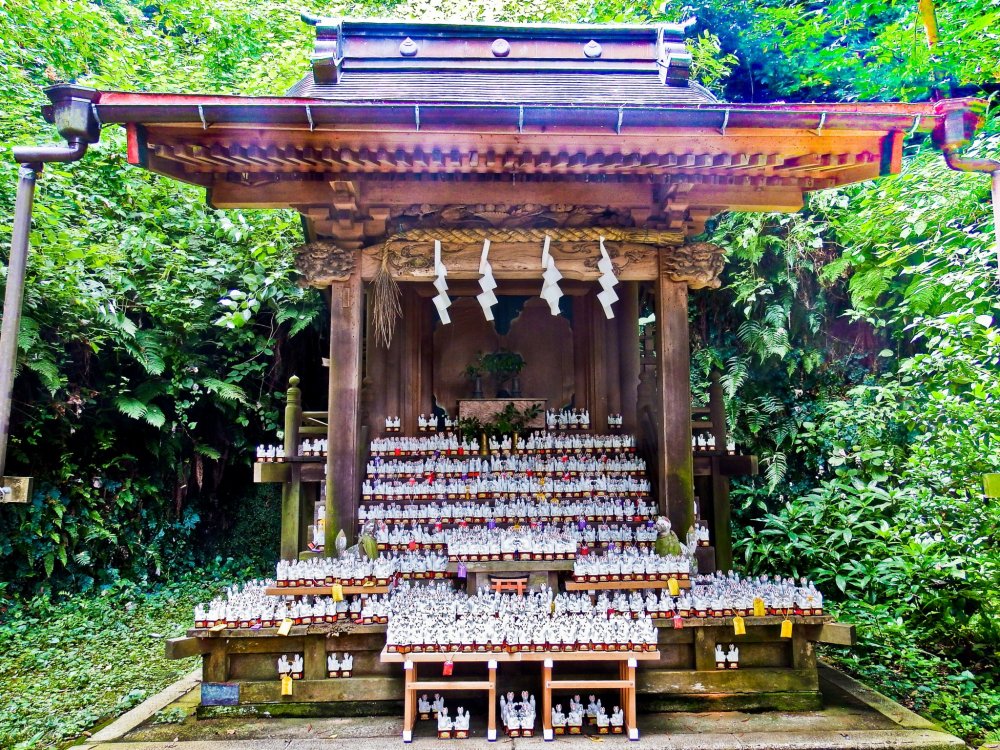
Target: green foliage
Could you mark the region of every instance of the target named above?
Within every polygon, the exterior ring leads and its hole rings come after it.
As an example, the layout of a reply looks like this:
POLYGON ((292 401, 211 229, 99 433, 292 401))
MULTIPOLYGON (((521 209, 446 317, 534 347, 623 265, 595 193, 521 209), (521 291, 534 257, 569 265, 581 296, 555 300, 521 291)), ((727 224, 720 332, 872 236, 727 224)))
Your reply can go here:
POLYGON ((253 570, 256 577, 266 577, 273 576, 275 561, 280 558, 280 537, 281 495, 280 486, 275 484, 260 484, 242 494, 229 503, 230 512, 220 520, 217 532, 218 540, 212 545, 214 553, 225 559, 233 559, 253 570))
POLYGON ((699 27, 718 35, 723 48, 736 56, 739 62, 727 82, 726 95, 730 100, 771 101, 778 99, 806 101, 893 100, 927 99, 933 90, 995 82, 1000 78, 1000 36, 993 32, 1000 17, 1000 9, 993 0, 940 0, 935 3, 942 40, 931 54, 915 0, 854 0, 850 2, 811 2, 807 0, 754 0, 736 5, 722 0, 704 0, 698 3, 667 0, 664 12, 675 17, 693 13, 699 21, 699 27))
MULTIPOLYGON (((784 267, 766 265, 784 246, 769 247, 773 237, 792 239, 787 217, 724 220, 717 229, 736 255, 746 255, 764 245, 757 267, 734 272, 728 291, 747 304, 722 330, 737 328, 737 336, 710 335, 698 361, 728 363, 729 412, 746 444, 772 458, 786 456, 784 477, 773 474, 737 487, 738 553, 750 571, 791 571, 814 578, 839 601, 843 617, 863 623, 861 648, 837 660, 964 737, 977 741, 999 728, 996 708, 1000 701, 1000 507, 982 497, 982 475, 1000 468, 1000 341, 992 228, 984 178, 950 172, 937 155, 918 147, 900 177, 814 197, 800 221, 816 228, 815 252, 800 249, 784 267), (821 305, 838 316, 793 337, 798 349, 818 345, 818 366, 810 370, 793 352, 776 352, 766 328, 781 323, 756 296, 762 288, 768 301, 781 289, 795 320, 821 305), (789 269, 806 276, 816 292, 793 295, 789 269), (841 352, 846 332, 861 356, 852 361, 841 352)), ((971 152, 997 158, 1000 139, 993 123, 971 152)))
POLYGON ((244 578, 251 572, 220 560, 198 574, 168 585, 138 586, 122 580, 102 590, 69 597, 42 596, 7 609, 0 624, 0 671, 4 676, 4 701, 0 703, 0 746, 14 750, 45 747, 57 747, 101 721, 125 712, 197 666, 197 659, 170 661, 163 656, 164 639, 181 635, 189 625, 193 604, 208 599, 232 581, 244 578))
POLYGON ((524 368, 525 362, 519 353, 501 349, 496 351, 478 355, 478 359, 466 368, 466 373, 472 373, 471 377, 477 377, 483 375, 488 375, 492 378, 497 396, 506 388, 512 378, 518 375, 524 368))
POLYGON ((189 712, 179 707, 174 707, 160 710, 156 712, 152 718, 153 724, 183 724, 189 715, 189 712))
MULTIPOLYGON (((194 564, 191 541, 201 521, 217 527, 248 484, 248 448, 276 429, 279 405, 271 394, 282 383, 281 352, 319 316, 319 297, 297 286, 290 249, 302 236, 295 215, 286 212, 214 211, 205 206, 203 192, 126 165, 124 133, 106 128, 100 141, 80 164, 47 166, 39 182, 24 305, 8 471, 35 476, 38 491, 28 507, 8 506, 0 517, 0 577, 26 589, 41 582, 87 588, 118 576, 160 575, 194 564)), ((38 116, 44 84, 73 78, 100 87, 230 90, 249 85, 265 91, 286 62, 284 84, 298 73, 301 57, 274 55, 286 44, 307 42, 278 20, 283 8, 236 3, 209 18, 198 5, 176 2, 152 9, 121 2, 98 4, 41 1, 5 7, 0 14, 0 102, 14 117, 2 119, 0 141, 5 144, 56 140, 38 116)), ((15 169, 6 150, 0 154, 0 234, 9 236, 15 169)))
MULTIPOLYGON (((528 425, 541 414, 542 408, 537 402, 520 410, 514 403, 508 403, 490 419, 484 422, 476 417, 465 417, 458 420, 457 427, 459 434, 468 439, 480 439, 482 435, 498 438, 505 436, 521 435, 529 429, 528 425)), ((485 450, 487 446, 481 446, 485 450)))
POLYGON ((494 436, 513 435, 521 435, 528 429, 528 425, 540 415, 542 410, 541 405, 537 403, 527 406, 522 409, 517 408, 513 403, 507 403, 493 418, 488 424, 488 432, 494 436))

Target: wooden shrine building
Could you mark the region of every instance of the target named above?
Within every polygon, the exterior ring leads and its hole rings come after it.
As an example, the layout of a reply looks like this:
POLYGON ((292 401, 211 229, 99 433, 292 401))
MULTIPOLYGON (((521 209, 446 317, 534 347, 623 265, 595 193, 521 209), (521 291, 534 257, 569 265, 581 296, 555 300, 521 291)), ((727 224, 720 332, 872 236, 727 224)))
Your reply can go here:
MULTIPOLYGON (((326 461, 293 459, 266 467, 259 479, 285 482, 282 557, 302 553, 320 482, 326 482, 326 550, 340 528, 353 537, 369 439, 383 435, 386 416, 400 416, 402 434, 416 434, 420 415, 440 410, 456 416, 471 393, 463 370, 480 353, 507 349, 524 357, 519 389, 527 401, 588 409, 595 429, 603 430, 610 415, 621 415, 621 432, 634 434, 650 469, 656 500, 681 537, 694 522, 695 475, 712 478, 705 502, 722 568, 730 566, 725 475, 754 471, 754 460, 727 452, 722 401, 713 401, 711 419, 717 451, 692 451, 688 290, 718 287, 724 249, 691 239, 723 211, 798 211, 806 193, 898 173, 906 136, 932 132, 939 142, 965 139, 979 121, 972 101, 957 100, 916 104, 725 104, 690 79, 691 58, 680 26, 498 25, 308 19, 317 34, 309 71, 285 96, 259 97, 113 92, 62 86, 49 90, 54 102, 71 98, 89 101, 101 123, 125 125, 129 163, 206 189, 208 204, 218 208, 290 208, 300 212, 307 237, 296 258, 304 283, 323 289, 330 307, 329 399, 325 411, 300 413, 292 388, 293 425, 306 424, 303 435, 327 434, 326 461), (379 274, 390 274, 402 291, 389 346, 377 339, 374 281, 379 274), (541 298, 545 238, 562 279, 558 316, 541 298), (485 241, 499 301, 495 322, 487 319, 478 303, 485 241), (599 301, 602 243, 612 264, 618 300, 609 319, 599 301), (451 322, 443 325, 435 307, 435 241, 446 269, 451 322), (655 332, 642 347, 638 329, 642 298, 655 313, 655 332)), ((814 632, 764 665, 795 671, 795 680, 762 675, 753 690, 815 690, 814 632)), ((660 667, 701 669, 712 642, 693 638, 660 667)), ((229 652, 205 644, 207 674, 228 679, 229 652)), ((671 677, 654 684, 677 693, 703 679, 671 677)), ((327 377, 319 364, 302 378, 327 377)), ((285 435, 293 457, 298 435, 285 435)))

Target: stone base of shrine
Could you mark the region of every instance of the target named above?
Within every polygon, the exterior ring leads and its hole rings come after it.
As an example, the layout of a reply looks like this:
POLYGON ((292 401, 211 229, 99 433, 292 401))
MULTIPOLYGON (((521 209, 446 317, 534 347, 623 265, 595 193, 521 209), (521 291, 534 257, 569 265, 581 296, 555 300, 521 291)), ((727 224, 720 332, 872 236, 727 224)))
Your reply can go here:
MULTIPOLYGON (((665 750, 879 750, 894 748, 909 750, 960 750, 965 744, 932 723, 838 671, 820 663, 818 671, 822 710, 717 711, 710 703, 693 712, 653 712, 650 707, 640 711, 641 739, 636 745, 619 736, 602 738, 607 743, 665 750)), ((216 711, 215 717, 199 716, 200 689, 188 680, 177 698, 166 704, 156 696, 130 712, 131 722, 125 717, 87 741, 77 750, 342 750, 356 750, 359 739, 368 750, 392 750, 403 746, 399 738, 402 714, 376 715, 383 706, 358 703, 350 716, 282 718, 279 705, 242 706, 216 711), (165 707, 188 717, 180 723, 159 723, 154 714, 165 707)), ((440 749, 442 742, 458 743, 459 747, 498 747, 476 733, 483 716, 476 712, 473 723, 473 735, 469 740, 437 741, 429 721, 419 723, 412 746, 440 749)), ((516 749, 537 750, 551 746, 539 737, 508 740, 516 749)), ((594 742, 587 736, 557 738, 558 746, 592 747, 594 742)), ((342 712, 348 703, 337 706, 342 712)))
MULTIPOLYGON (((294 626, 286 636, 275 629, 189 630, 188 637, 169 642, 167 655, 179 658, 202 654, 203 672, 200 715, 211 716, 243 706, 278 716, 316 716, 399 715, 404 695, 402 663, 386 663, 382 650, 385 644, 385 625, 328 624, 294 626), (303 657, 304 670, 283 690, 275 665, 281 655, 303 657), (353 668, 349 677, 328 672, 327 658, 345 653, 353 654, 353 668)), ((818 710, 822 705, 815 649, 816 643, 852 644, 854 627, 833 623, 828 616, 791 616, 786 619, 792 626, 784 633, 785 616, 745 617, 745 632, 736 636, 732 617, 687 618, 676 628, 672 619, 653 620, 659 628, 656 657, 640 652, 635 686, 638 706, 645 712, 716 710, 818 710), (725 652, 735 643, 740 651, 738 664, 717 661, 717 645, 725 652)), ((499 689, 541 693, 540 655, 529 652, 511 660, 506 653, 499 654, 499 689)), ((555 653, 551 656, 565 661, 563 677, 582 682, 613 678, 614 667, 606 653, 589 660, 585 651, 572 654, 555 653)), ((465 658, 456 658, 450 680, 473 679, 475 669, 465 658)), ((422 649, 415 661, 427 656, 422 649)), ((626 660, 630 652, 617 653, 626 660)))

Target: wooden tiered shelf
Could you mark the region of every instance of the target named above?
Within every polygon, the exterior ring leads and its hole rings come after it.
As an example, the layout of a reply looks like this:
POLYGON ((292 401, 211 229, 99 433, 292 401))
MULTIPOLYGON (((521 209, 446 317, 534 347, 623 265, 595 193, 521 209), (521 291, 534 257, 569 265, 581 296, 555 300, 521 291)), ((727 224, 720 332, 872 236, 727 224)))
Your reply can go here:
MULTIPOLYGON (((593 582, 567 580, 564 584, 566 591, 626 590, 661 589, 669 588, 671 582, 662 580, 650 581, 615 581, 593 582)), ((692 584, 690 580, 674 579, 679 589, 690 589, 692 584)))
MULTIPOLYGON (((267 587, 265 593, 272 596, 330 596, 332 592, 332 585, 322 586, 267 587)), ((389 593, 391 587, 387 585, 355 586, 342 586, 342 595, 373 595, 389 593)))
POLYGON ((571 560, 534 561, 530 560, 523 561, 514 560, 512 561, 471 561, 462 563, 456 562, 449 562, 448 569, 449 573, 457 573, 460 564, 465 566, 467 573, 506 573, 531 572, 572 571, 574 562, 571 560))

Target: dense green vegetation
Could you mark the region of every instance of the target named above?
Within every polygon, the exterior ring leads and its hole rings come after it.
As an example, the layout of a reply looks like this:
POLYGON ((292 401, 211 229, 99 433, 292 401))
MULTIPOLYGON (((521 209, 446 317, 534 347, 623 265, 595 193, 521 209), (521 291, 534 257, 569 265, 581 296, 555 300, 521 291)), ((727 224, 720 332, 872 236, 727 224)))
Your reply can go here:
MULTIPOLYGON (((905 702, 973 741, 1000 730, 1000 596, 1000 508, 982 495, 982 474, 1000 466, 1000 339, 995 256, 991 247, 987 186, 973 176, 951 173, 931 151, 915 153, 905 175, 878 184, 813 198, 807 212, 797 217, 732 218, 721 223, 716 233, 744 263, 732 266, 728 295, 700 300, 716 321, 697 356, 704 365, 725 363, 730 410, 741 436, 764 457, 765 475, 736 489, 738 563, 752 571, 789 571, 812 576, 839 599, 840 616, 863 625, 861 647, 836 658, 905 702), (845 308, 839 325, 829 314, 845 308)), ((983 151, 1000 153, 1000 135, 986 136, 983 151)))
MULTIPOLYGON (((207 210, 200 192, 126 166, 122 133, 106 128, 100 144, 79 164, 47 168, 39 184, 8 470, 37 477, 33 503, 0 510, 0 594, 9 600, 0 622, 0 651, 14 703, 0 715, 0 744, 50 745, 139 698, 130 688, 151 691, 188 666, 146 662, 161 644, 146 633, 172 634, 182 629, 199 586, 158 584, 210 563, 216 554, 270 562, 274 497, 251 494, 246 448, 273 429, 279 413, 272 394, 291 372, 313 366, 321 350, 322 300, 296 286, 289 249, 301 239, 296 216, 277 212, 207 210), (46 687, 74 693, 74 710, 48 711, 46 687), (135 639, 109 660, 98 631, 135 639), (124 636, 131 601, 144 627, 124 636)), ((845 617, 861 624, 861 647, 835 657, 897 698, 976 743, 1000 731, 1000 508, 982 497, 980 474, 1000 470, 1000 310, 985 177, 950 172, 927 142, 910 141, 902 176, 813 197, 799 216, 724 216, 709 233, 731 253, 723 290, 692 297, 697 390, 711 367, 723 368, 735 435, 763 458, 765 473, 735 490, 739 564, 752 571, 794 571, 817 578, 845 617)), ((931 56, 912 0, 667 2, 665 7, 612 0, 469 0, 339 3, 231 0, 211 7, 185 0, 140 4, 125 0, 0 2, 0 238, 9 236, 15 172, 7 148, 56 139, 37 115, 43 84, 66 80, 122 89, 280 93, 304 70, 312 33, 297 21, 299 11, 420 18, 604 21, 677 20, 694 13, 697 76, 733 101, 919 99, 938 91, 991 93, 1000 74, 1000 6, 993 0, 938 2, 943 42, 931 56)), ((1000 159, 1000 124, 992 118, 973 150, 1000 159)))
POLYGON ((170 661, 164 657, 164 639, 184 635, 194 604, 208 599, 230 581, 244 579, 248 572, 228 565, 214 565, 211 573, 201 570, 166 584, 143 587, 122 580, 98 594, 81 595, 59 603, 35 602, 8 610, 0 627, 0 670, 5 675, 4 700, 0 705, 0 748, 48 746, 78 735, 140 703, 196 667, 197 660, 170 661))

